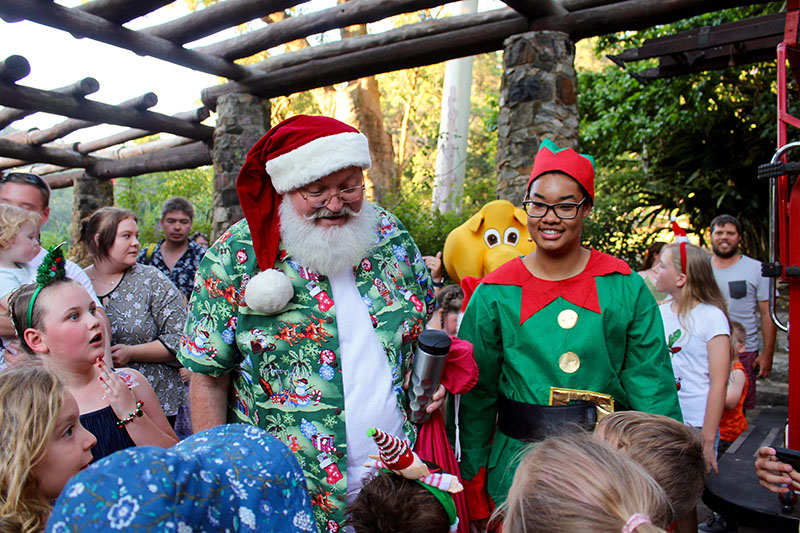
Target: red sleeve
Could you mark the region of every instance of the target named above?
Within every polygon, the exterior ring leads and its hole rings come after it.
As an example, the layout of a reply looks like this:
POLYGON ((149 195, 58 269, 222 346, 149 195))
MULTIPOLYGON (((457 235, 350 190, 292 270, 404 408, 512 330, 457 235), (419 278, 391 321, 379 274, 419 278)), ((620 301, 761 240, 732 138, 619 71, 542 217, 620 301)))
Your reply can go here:
POLYGON ((451 335, 452 344, 446 360, 444 369, 440 381, 451 394, 462 394, 467 392, 473 388, 478 380, 478 367, 475 361, 473 345, 469 342, 451 335))

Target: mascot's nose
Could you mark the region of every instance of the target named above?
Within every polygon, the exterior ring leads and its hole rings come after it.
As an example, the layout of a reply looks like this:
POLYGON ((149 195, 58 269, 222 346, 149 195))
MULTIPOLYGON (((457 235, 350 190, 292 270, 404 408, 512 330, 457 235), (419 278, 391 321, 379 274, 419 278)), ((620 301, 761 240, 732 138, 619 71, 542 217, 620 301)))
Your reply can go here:
POLYGON ((513 246, 505 244, 500 244, 487 251, 484 257, 483 262, 484 275, 488 274, 501 266, 511 260, 522 255, 519 249, 513 246))

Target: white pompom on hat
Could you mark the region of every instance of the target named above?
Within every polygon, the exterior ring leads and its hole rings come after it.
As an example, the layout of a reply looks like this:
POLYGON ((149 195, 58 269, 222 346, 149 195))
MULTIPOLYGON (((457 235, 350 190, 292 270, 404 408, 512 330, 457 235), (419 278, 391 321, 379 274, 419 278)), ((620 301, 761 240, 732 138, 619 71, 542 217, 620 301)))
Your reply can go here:
MULTIPOLYGON (((286 290, 279 278, 270 273, 260 282, 255 281, 273 267, 278 253, 280 241, 280 225, 279 208, 283 194, 306 185, 335 172, 349 167, 370 168, 371 162, 368 141, 358 130, 333 118, 321 116, 296 115, 273 127, 251 148, 237 178, 236 187, 242 209, 249 227, 258 265, 262 272, 252 278, 246 287, 245 300, 249 308, 263 312, 269 312, 253 306, 262 304, 265 309, 274 309, 285 298, 283 306, 293 297, 286 290)), ((291 290, 291 281, 281 273, 283 277, 291 290)))

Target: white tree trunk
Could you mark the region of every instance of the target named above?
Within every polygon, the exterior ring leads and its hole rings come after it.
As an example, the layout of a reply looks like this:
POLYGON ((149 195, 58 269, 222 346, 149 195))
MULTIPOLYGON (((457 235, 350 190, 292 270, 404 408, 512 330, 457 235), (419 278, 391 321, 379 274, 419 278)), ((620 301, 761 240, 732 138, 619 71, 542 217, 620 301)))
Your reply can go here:
MULTIPOLYGON (((433 192, 433 208, 442 212, 461 211, 466 161, 470 107, 470 94, 472 75, 473 57, 467 57, 447 62, 443 84, 441 116, 433 192)), ((454 15, 476 13, 478 0, 465 0, 451 5, 450 12, 454 15)))

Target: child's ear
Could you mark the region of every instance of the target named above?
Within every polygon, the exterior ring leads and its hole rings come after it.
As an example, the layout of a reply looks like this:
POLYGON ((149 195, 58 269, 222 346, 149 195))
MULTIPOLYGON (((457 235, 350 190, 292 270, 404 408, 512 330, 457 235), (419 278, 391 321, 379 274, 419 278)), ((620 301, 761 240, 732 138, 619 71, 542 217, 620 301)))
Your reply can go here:
POLYGON ((33 351, 37 353, 48 353, 49 349, 41 332, 34 328, 28 328, 24 331, 22 336, 26 343, 31 349, 33 351))
POLYGON ((676 281, 676 286, 680 288, 682 288, 685 284, 687 280, 686 274, 682 273, 678 276, 678 277, 676 281))

